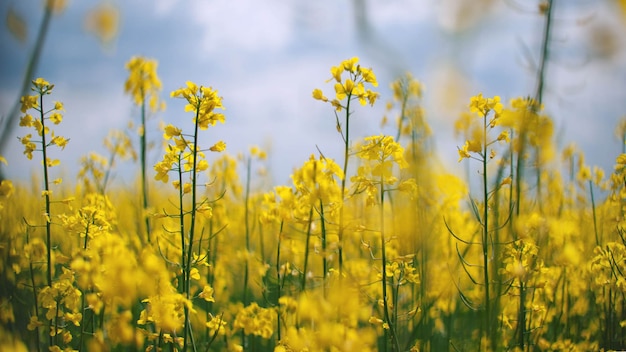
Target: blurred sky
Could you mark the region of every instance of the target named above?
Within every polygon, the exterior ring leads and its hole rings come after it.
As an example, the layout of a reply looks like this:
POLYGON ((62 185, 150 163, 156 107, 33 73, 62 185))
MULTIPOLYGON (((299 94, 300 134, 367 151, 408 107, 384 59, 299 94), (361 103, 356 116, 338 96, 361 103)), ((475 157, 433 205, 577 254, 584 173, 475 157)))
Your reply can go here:
MULTIPOLYGON (((253 144, 269 150, 268 168, 276 184, 288 182, 293 167, 299 167, 318 146, 325 155, 341 160, 342 140, 336 129, 332 107, 310 97, 314 87, 333 97, 332 83, 324 83, 330 76, 330 67, 356 55, 363 66, 372 67, 378 77, 381 100, 375 107, 355 107, 350 134, 355 138, 392 131, 379 129, 385 103, 391 98, 389 83, 407 70, 425 86, 423 106, 434 133, 435 148, 444 167, 454 170, 458 168, 456 146, 465 142, 454 138, 453 123, 473 95, 482 92, 485 96, 500 95, 504 101, 535 94, 535 74, 531 64, 538 59, 543 24, 535 1, 459 0, 351 0, 280 1, 276 0, 160 0, 106 1, 120 11, 120 27, 114 40, 104 44, 85 29, 85 17, 103 1, 69 1, 66 10, 53 17, 37 74, 56 85, 50 101, 63 101, 66 110, 62 124, 53 129, 72 140, 59 156, 66 177, 76 175, 80 157, 93 150, 104 154, 102 141, 110 128, 125 129, 129 120, 139 122, 139 110, 122 90, 127 74, 124 65, 134 54, 156 59, 167 109, 151 117, 147 137, 158 145, 149 154, 149 166, 161 159, 159 120, 190 130, 192 115, 182 112, 183 102, 169 98, 169 93, 190 81, 215 88, 224 99, 226 122, 202 133, 201 145, 207 147, 223 139, 231 155, 246 152, 253 144)), ((555 0, 555 18, 544 105, 555 121, 559 147, 574 141, 586 154, 588 164, 602 166, 609 173, 622 146, 613 131, 626 110, 626 20, 616 0, 555 0)), ((18 97, 19 88, 43 12, 41 0, 5 0, 0 2, 0 18, 7 19, 10 12, 22 16, 28 32, 24 42, 18 41, 5 26, 0 30, 0 112, 4 117, 18 97)), ((29 174, 40 167, 40 161, 25 159, 17 137, 31 132, 16 127, 4 155, 10 164, 5 173, 11 178, 29 180, 29 174)), ((118 179, 139 170, 130 163, 123 163, 117 175, 118 179)))

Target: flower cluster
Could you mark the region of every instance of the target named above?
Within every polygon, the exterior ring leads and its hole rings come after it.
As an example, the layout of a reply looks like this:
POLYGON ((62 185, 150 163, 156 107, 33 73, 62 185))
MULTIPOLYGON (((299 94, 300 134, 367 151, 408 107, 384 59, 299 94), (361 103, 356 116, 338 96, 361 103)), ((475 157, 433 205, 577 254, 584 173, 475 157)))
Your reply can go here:
POLYGON ((365 88, 366 82, 374 87, 379 86, 376 77, 371 68, 365 68, 358 64, 359 59, 355 57, 343 61, 340 65, 331 67, 332 76, 327 82, 333 80, 336 82, 334 86, 335 94, 335 99, 329 100, 320 89, 314 89, 312 94, 314 99, 326 102, 330 102, 337 111, 348 108, 351 100, 358 99, 361 105, 368 104, 373 105, 379 96, 379 94, 370 90, 365 88), (343 80, 342 76, 345 72, 349 75, 343 80))
MULTIPOLYGON (((50 121, 55 125, 59 125, 63 119, 61 112, 65 110, 62 102, 55 102, 53 109, 48 111, 44 110, 43 103, 43 97, 52 93, 54 86, 42 78, 38 78, 32 81, 33 86, 32 90, 37 94, 24 96, 21 99, 21 112, 25 114, 20 118, 19 126, 33 128, 41 138, 40 140, 32 140, 32 134, 28 134, 19 139, 24 146, 24 153, 28 159, 32 159, 33 152, 37 150, 41 150, 51 145, 55 145, 63 150, 70 140, 62 136, 55 135, 54 131, 48 126, 46 126, 46 121, 50 121), (27 112, 34 109, 39 115, 34 117, 27 112), (50 135, 50 140, 47 140, 47 135, 50 135)), ((59 165, 59 160, 46 157, 45 164, 49 167, 59 165)))

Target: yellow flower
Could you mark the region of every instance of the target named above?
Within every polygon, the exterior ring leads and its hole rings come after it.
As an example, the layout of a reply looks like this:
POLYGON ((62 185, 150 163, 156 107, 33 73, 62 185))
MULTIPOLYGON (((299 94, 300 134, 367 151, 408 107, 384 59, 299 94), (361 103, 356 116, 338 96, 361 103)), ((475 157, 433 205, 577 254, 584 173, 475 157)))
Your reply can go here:
POLYGON ((80 313, 74 313, 66 312, 64 316, 65 320, 68 321, 72 322, 75 326, 80 326, 80 325, 82 318, 82 314, 80 313))
POLYGON ((32 108, 37 108, 39 103, 39 98, 38 96, 34 96, 26 95, 27 96, 23 96, 20 98, 21 106, 21 112, 24 113, 28 110, 32 108))
POLYGON ((37 316, 31 316, 30 319, 29 324, 28 322, 27 329, 30 331, 32 331, 40 327, 44 326, 44 324, 43 323, 39 321, 37 316))
POLYGON ((359 60, 359 58, 357 57, 352 57, 351 59, 345 60, 342 63, 343 68, 345 71, 352 72, 354 73, 356 69, 357 66, 355 66, 359 60))
POLYGON ((56 166, 60 164, 60 160, 56 159, 47 158, 46 161, 46 166, 48 167, 52 167, 56 166))
POLYGON ((376 77, 371 68, 364 68, 359 66, 359 70, 365 82, 372 84, 372 86, 377 87, 378 83, 376 77))
POLYGON ((207 170, 209 167, 209 165, 207 161, 208 160, 202 159, 200 160, 199 160, 196 167, 196 171, 198 172, 207 170))
POLYGON ((484 98, 481 93, 477 95, 470 98, 470 111, 479 113, 482 116, 486 116, 489 112, 493 110, 496 114, 500 114, 502 112, 503 106, 500 101, 500 96, 495 96, 492 98, 484 98))
POLYGON ((259 147, 255 145, 250 148, 250 152, 251 156, 257 157, 260 160, 265 160, 267 156, 266 152, 259 148, 259 147))
POLYGON ((101 42, 106 43, 111 41, 117 36, 119 25, 119 10, 114 5, 109 2, 101 2, 98 6, 91 10, 87 15, 84 24, 85 28, 96 36, 101 42))
POLYGON ((172 137, 181 135, 182 131, 180 128, 176 127, 171 124, 167 124, 169 125, 165 126, 164 131, 163 138, 169 141, 172 137))
POLYGON ((333 79, 334 78, 337 82, 341 82, 341 75, 343 71, 343 67, 341 66, 334 66, 332 67, 331 68, 331 73, 332 77, 327 82, 333 79))
POLYGON ((314 99, 319 100, 326 102, 328 101, 328 98, 324 96, 323 92, 319 89, 314 89, 312 95, 314 99))
POLYGON ((344 84, 340 83, 336 83, 334 87, 335 89, 336 95, 336 99, 340 101, 346 98, 347 96, 352 95, 354 87, 354 83, 351 79, 347 79, 344 84))
POLYGON ((201 277, 198 269, 196 268, 192 268, 189 274, 191 279, 193 279, 197 281, 200 280, 201 277))
POLYGON ((186 81, 186 88, 180 88, 171 92, 171 97, 177 97, 186 99, 188 103, 185 107, 185 112, 193 112, 197 115, 194 118, 194 123, 197 123, 200 129, 206 129, 210 126, 214 126, 218 122, 223 123, 225 122, 225 118, 223 114, 214 112, 215 109, 224 109, 222 102, 222 98, 218 96, 218 91, 208 87, 198 86, 194 83, 190 81, 186 81))
POLYGON ((61 136, 54 136, 50 142, 62 148, 62 150, 63 150, 69 141, 69 139, 67 139, 61 136))
POLYGON ((41 94, 50 94, 52 89, 53 89, 54 85, 52 85, 47 81, 40 77, 36 79, 31 81, 34 86, 35 87, 31 88, 32 90, 37 92, 41 94))
POLYGON ((204 204, 200 206, 195 210, 200 214, 202 215, 206 218, 209 219, 212 217, 213 213, 213 209, 207 204, 204 204))
POLYGON ((226 148, 226 143, 222 141, 218 141, 216 144, 209 148, 210 151, 217 152, 221 152, 225 150, 226 148))
POLYGON ((11 196, 14 190, 13 183, 9 180, 3 180, 1 181, 0 182, 0 197, 7 197, 7 198, 11 196))
POLYGON ((156 71, 158 65, 156 61, 142 57, 132 57, 126 65, 126 67, 129 71, 129 77, 125 83, 124 90, 132 96, 136 104, 140 106, 147 104, 152 111, 156 111, 160 109, 164 108, 164 104, 160 103, 158 98, 158 94, 161 89, 161 83, 156 71))
POLYGON ((459 158, 458 162, 460 162, 465 158, 470 158, 471 156, 469 153, 469 143, 466 141, 462 148, 458 148, 459 158))
POLYGON ((214 292, 214 290, 211 286, 205 285, 202 292, 198 295, 198 297, 203 299, 208 302, 215 302, 215 300, 213 296, 214 292))
POLYGON ((62 123, 62 115, 56 111, 49 116, 50 121, 51 121, 56 125, 58 125, 61 121, 62 123))
POLYGON ((20 118, 19 126, 24 127, 29 127, 33 126, 33 117, 29 114, 27 114, 20 118))
POLYGON ((498 135, 497 140, 500 141, 504 141, 507 143, 511 142, 510 141, 510 137, 509 130, 504 130, 498 135))

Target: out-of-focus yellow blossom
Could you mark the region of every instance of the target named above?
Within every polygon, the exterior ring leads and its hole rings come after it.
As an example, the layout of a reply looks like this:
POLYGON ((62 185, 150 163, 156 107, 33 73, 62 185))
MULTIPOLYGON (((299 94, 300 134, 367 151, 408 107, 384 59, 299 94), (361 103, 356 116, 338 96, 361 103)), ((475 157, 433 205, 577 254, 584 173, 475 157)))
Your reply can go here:
POLYGON ((116 37, 119 29, 119 22, 120 14, 118 8, 108 1, 103 1, 99 4, 88 13, 85 19, 84 25, 87 31, 93 34, 103 43, 109 43, 116 37))
POLYGON ((222 141, 219 141, 211 147, 209 149, 210 151, 217 152, 221 152, 225 150, 226 148, 226 143, 222 141))
POLYGON ((239 311, 232 326, 236 329, 242 329, 245 334, 259 336, 265 339, 270 339, 274 332, 274 322, 276 314, 274 309, 264 308, 260 307, 256 302, 250 303, 250 305, 239 311))
POLYGON ((215 302, 215 300, 213 296, 214 290, 213 288, 207 285, 205 285, 202 291, 198 295, 198 297, 203 299, 208 302, 215 302))
POLYGON ((312 95, 314 99, 319 100, 326 102, 328 102, 328 99, 323 93, 320 89, 314 89, 312 95))
POLYGON ((62 122, 62 116, 60 113, 56 112, 54 113, 52 113, 49 117, 50 121, 57 125, 62 122))
POLYGON ((491 98, 486 98, 480 93, 470 99, 469 107, 471 112, 475 112, 482 116, 487 115, 490 111, 494 111, 496 114, 500 114, 503 110, 503 106, 498 95, 491 98))
POLYGON ((153 112, 165 109, 165 103, 159 100, 159 95, 162 85, 157 73, 157 68, 158 64, 156 60, 149 59, 143 57, 137 56, 132 58, 126 63, 126 67, 129 72, 129 76, 125 83, 124 88, 125 92, 131 95, 136 105, 140 106, 147 105, 153 112))
POLYGON ((469 152, 469 143, 467 140, 463 146, 464 147, 458 148, 459 159, 458 162, 462 162, 461 161, 466 158, 471 158, 471 154, 469 152))
POLYGON ((206 326, 212 334, 213 334, 217 333, 219 337, 220 336, 224 336, 226 333, 226 328, 227 322, 223 320, 221 315, 219 316, 211 316, 211 320, 210 321, 206 323, 206 326))
POLYGON ((64 138, 66 137, 58 136, 54 136, 50 142, 58 146, 63 150, 69 141, 69 139, 64 138))

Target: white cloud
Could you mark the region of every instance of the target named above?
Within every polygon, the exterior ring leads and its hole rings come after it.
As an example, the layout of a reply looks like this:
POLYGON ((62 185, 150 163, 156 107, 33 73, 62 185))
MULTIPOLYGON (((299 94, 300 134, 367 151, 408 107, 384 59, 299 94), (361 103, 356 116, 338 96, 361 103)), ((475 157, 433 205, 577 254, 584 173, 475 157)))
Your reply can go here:
POLYGON ((226 48, 232 48, 247 52, 278 49, 285 46, 293 39, 291 7, 277 0, 258 1, 252 0, 218 0, 214 1, 196 0, 189 5, 192 20, 201 27, 204 36, 203 41, 204 49, 208 52, 219 52, 226 48))

